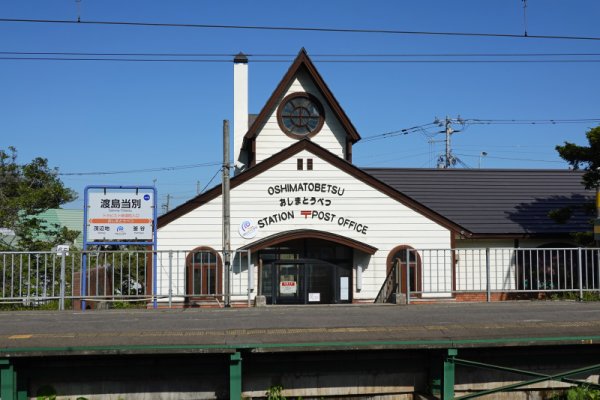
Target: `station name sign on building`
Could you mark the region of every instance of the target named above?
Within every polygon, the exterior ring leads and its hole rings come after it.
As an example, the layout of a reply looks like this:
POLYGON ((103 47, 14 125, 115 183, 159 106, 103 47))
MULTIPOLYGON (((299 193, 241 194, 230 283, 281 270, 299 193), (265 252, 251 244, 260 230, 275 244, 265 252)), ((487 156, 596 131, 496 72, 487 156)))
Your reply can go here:
POLYGON ((86 230, 88 242, 107 241, 152 241, 154 236, 153 228, 155 219, 155 194, 153 188, 95 188, 87 192, 86 212, 86 230))
POLYGON ((251 219, 245 219, 240 223, 239 233, 242 238, 251 239, 255 237, 260 230, 271 225, 283 222, 292 223, 296 220, 310 220, 311 223, 318 224, 336 225, 347 230, 356 232, 363 235, 367 235, 369 226, 363 221, 345 215, 343 210, 337 211, 340 202, 345 202, 346 188, 339 185, 322 182, 295 182, 272 185, 266 188, 266 192, 274 201, 274 210, 271 214, 257 219, 256 223, 251 219))

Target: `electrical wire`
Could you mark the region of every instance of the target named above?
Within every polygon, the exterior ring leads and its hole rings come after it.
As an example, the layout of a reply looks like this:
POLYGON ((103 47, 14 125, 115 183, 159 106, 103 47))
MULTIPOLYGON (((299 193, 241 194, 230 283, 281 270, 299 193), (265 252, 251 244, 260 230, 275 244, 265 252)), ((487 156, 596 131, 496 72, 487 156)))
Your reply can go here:
POLYGON ((200 193, 204 193, 205 191, 209 186, 215 178, 223 169, 224 168, 221 168, 216 171, 216 172, 206 185, 200 191, 200 193))
POLYGON ((582 36, 550 35, 534 35, 491 33, 465 32, 420 31, 374 29, 340 28, 314 27, 271 26, 249 25, 207 24, 177 23, 166 23, 140 22, 130 21, 74 20, 32 19, 0 18, 0 22, 11 23, 67 24, 86 25, 125 26, 147 27, 178 28, 221 29, 246 30, 282 31, 337 33, 372 34, 411 35, 446 36, 483 37, 534 39, 575 40, 600 41, 600 37, 582 36))
MULTIPOLYGON (((556 59, 534 60, 494 60, 490 59, 482 60, 427 60, 423 59, 415 60, 375 60, 339 59, 335 60, 329 59, 314 59, 313 63, 344 63, 367 64, 499 64, 515 63, 519 64, 536 63, 600 63, 600 59, 556 59)), ((231 60, 225 59, 158 59, 144 58, 84 57, 21 57, 17 56, 11 57, 6 57, 2 56, 0 60, 11 61, 78 61, 131 62, 173 63, 231 63, 231 60)), ((293 59, 262 59, 260 60, 253 60, 253 63, 290 63, 293 59)))
POLYGON ((586 119, 549 119, 545 120, 527 119, 488 119, 490 120, 482 119, 465 119, 464 121, 468 124, 486 124, 484 125, 497 124, 524 125, 535 124, 546 125, 567 124, 590 123, 595 123, 600 122, 600 118, 588 118, 586 119))
POLYGON ((65 176, 78 176, 101 175, 112 175, 116 174, 139 173, 146 172, 169 171, 205 167, 220 165, 220 162, 207 162, 209 163, 194 164, 166 167, 154 168, 131 170, 109 171, 85 172, 79 172, 59 173, 56 175, 65 176))
MULTIPOLYGON (((546 160, 534 159, 512 158, 506 157, 502 157, 490 156, 488 152, 488 155, 485 155, 486 159, 496 159, 503 160, 518 161, 535 162, 556 163, 564 164, 566 162, 564 161, 546 160)), ((456 155, 466 157, 480 157, 480 155, 458 154, 457 152, 456 155)))
POLYGON ((391 131, 373 135, 364 137, 361 141, 362 143, 369 142, 374 140, 378 140, 400 135, 405 135, 409 133, 425 130, 424 129, 433 125, 438 125, 432 122, 433 123, 429 123, 402 129, 391 131))
MULTIPOLYGON (((475 119, 472 118, 468 119, 461 119, 461 123, 466 126, 474 124, 490 125, 497 124, 503 124, 526 125, 537 124, 541 125, 545 124, 550 125, 588 123, 600 123, 600 118, 559 119, 475 119)), ((364 143, 376 140, 384 139, 400 135, 404 135, 415 132, 426 132, 425 136, 430 137, 426 133, 433 134, 425 129, 425 128, 440 124, 432 122, 430 123, 392 131, 382 133, 364 137, 359 143, 364 143)), ((443 131, 439 131, 438 133, 443 133, 443 131)))
MULTIPOLYGON (((381 58, 406 57, 557 57, 574 56, 579 57, 600 56, 600 53, 386 53, 375 53, 371 54, 361 53, 352 53, 336 54, 332 53, 322 54, 319 53, 315 54, 311 54, 311 58, 322 57, 340 57, 381 58)), ((235 53, 201 53, 193 52, 171 53, 138 53, 126 52, 122 53, 116 52, 36 52, 14 51, 0 51, 0 54, 11 55, 78 56, 99 56, 106 57, 110 56, 147 57, 236 57, 235 53)), ((251 53, 244 56, 251 58, 254 57, 295 57, 295 54, 278 54, 274 53, 268 54, 255 54, 251 53)))

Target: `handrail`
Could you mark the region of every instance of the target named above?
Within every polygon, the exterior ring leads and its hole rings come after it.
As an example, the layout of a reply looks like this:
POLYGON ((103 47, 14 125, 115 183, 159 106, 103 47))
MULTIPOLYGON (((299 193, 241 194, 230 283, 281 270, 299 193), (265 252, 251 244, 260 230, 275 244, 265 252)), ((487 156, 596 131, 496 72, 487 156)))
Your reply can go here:
POLYGON ((397 258, 392 267, 388 273, 385 280, 376 297, 374 303, 385 303, 390 301, 391 295, 397 292, 399 287, 399 279, 396 279, 400 276, 397 273, 399 266, 399 261, 397 258))

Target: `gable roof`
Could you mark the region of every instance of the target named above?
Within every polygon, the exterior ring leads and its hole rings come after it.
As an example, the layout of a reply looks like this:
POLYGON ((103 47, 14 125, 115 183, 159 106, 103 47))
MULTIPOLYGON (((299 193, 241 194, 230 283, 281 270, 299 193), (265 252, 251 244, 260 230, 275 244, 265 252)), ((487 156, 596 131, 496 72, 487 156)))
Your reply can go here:
MULTIPOLYGON (((35 216, 37 218, 44 220, 45 226, 50 226, 57 225, 61 227, 65 227, 71 230, 80 232, 74 245, 81 246, 83 241, 83 229, 84 223, 83 214, 84 214, 83 210, 77 209, 49 209, 35 216)), ((42 236, 38 239, 46 240, 46 236, 42 236)))
MULTIPOLYGON (((362 170, 311 141, 307 139, 302 139, 296 143, 232 178, 230 182, 230 188, 233 189, 263 172, 288 159, 301 151, 306 150, 312 153, 359 180, 394 199, 452 231, 465 235, 471 235, 468 230, 444 216, 418 202, 362 170)), ((203 194, 199 195, 158 218, 158 229, 216 198, 222 194, 222 186, 218 185, 203 194)))
POLYGON ((581 182, 582 171, 560 170, 497 169, 419 169, 365 168, 366 172, 472 232, 474 237, 483 236, 506 237, 540 236, 565 236, 569 233, 589 231, 591 217, 578 208, 566 224, 558 224, 547 215, 552 210, 568 206, 579 206, 587 202, 593 202, 594 193, 585 189, 581 182))
POLYGON ((244 138, 243 147, 245 147, 256 138, 261 129, 287 90, 290 86, 300 70, 305 70, 309 75, 322 95, 325 99, 336 117, 340 122, 348 136, 350 142, 354 143, 360 139, 360 136, 348 117, 319 73, 307 54, 306 50, 302 48, 294 61, 263 107, 261 111, 253 122, 244 138))

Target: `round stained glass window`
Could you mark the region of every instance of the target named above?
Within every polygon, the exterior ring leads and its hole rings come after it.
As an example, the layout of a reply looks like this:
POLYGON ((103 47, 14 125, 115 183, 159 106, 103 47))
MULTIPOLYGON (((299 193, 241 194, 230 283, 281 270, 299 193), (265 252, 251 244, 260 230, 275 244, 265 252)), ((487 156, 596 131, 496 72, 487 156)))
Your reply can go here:
POLYGON ((324 121, 324 113, 323 108, 319 101, 313 96, 307 93, 294 93, 284 98, 278 110, 278 122, 281 129, 287 134, 293 135, 297 137, 304 137, 311 136, 319 132, 323 125, 324 121))

